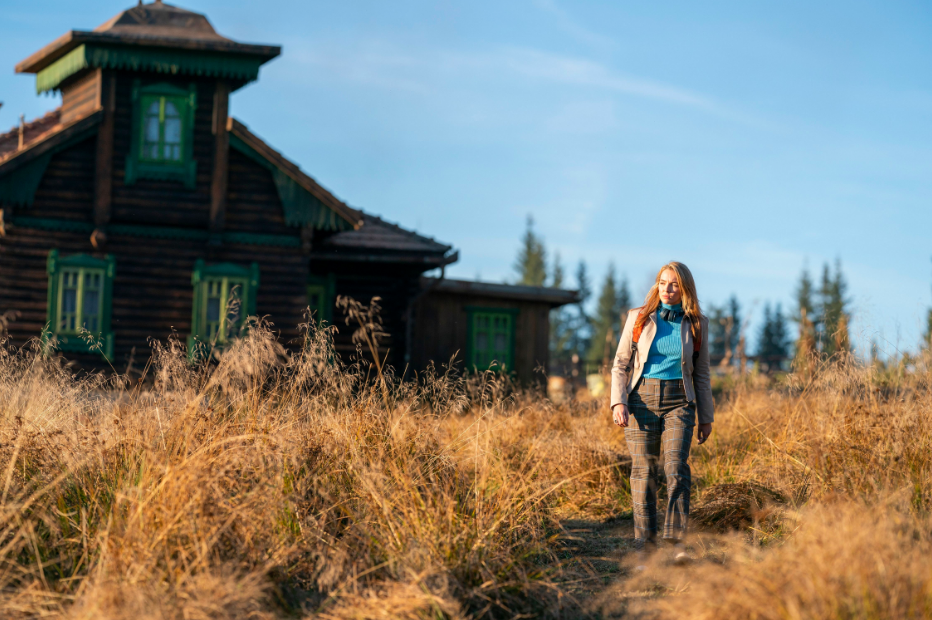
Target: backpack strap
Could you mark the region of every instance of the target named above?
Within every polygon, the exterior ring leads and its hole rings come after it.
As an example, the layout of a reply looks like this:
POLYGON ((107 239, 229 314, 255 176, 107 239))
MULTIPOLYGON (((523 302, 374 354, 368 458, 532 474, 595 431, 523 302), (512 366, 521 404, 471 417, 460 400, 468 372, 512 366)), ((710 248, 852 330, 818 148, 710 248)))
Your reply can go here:
POLYGON ((625 367, 625 372, 630 373, 638 347, 638 342, 643 329, 643 323, 638 324, 637 320, 641 317, 641 312, 639 312, 636 318, 636 322, 632 334, 632 350, 631 355, 625 367))

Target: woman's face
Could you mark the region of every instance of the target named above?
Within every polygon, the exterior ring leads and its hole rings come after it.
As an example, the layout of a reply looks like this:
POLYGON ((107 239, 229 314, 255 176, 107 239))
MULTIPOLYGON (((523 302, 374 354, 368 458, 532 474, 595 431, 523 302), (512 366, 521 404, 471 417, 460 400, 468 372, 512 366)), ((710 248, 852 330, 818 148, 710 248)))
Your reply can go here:
POLYGON ((671 269, 665 269, 662 273, 658 282, 658 290, 660 298, 662 302, 671 305, 675 305, 680 303, 682 298, 678 280, 676 273, 671 269))

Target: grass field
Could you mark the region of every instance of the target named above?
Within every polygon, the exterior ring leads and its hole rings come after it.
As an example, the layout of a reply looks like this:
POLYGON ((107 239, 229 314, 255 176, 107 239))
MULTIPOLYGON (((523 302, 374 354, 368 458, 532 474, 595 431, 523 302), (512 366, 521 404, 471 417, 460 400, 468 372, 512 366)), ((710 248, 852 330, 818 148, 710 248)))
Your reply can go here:
POLYGON ((686 567, 673 566, 660 551, 642 573, 631 570, 627 450, 621 432, 612 425, 604 403, 574 401, 558 407, 534 393, 517 392, 493 375, 466 378, 430 372, 416 384, 362 364, 342 365, 332 357, 327 332, 310 332, 301 355, 286 355, 265 328, 259 325, 212 365, 190 366, 179 346, 160 348, 144 379, 75 377, 58 362, 29 349, 2 353, 0 365, 0 617, 134 618, 464 618, 481 617, 818 618, 932 618, 932 375, 923 359, 880 367, 841 360, 775 381, 753 376, 721 388, 713 439, 693 452, 693 531, 689 544, 698 560, 686 567))

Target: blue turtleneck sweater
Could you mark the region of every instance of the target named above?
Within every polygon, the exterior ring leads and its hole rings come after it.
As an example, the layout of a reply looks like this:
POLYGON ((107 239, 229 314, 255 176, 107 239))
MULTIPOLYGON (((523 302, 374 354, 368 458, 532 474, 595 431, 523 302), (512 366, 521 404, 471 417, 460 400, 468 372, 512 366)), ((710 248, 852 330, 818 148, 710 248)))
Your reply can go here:
MULTIPOLYGON (((643 373, 643 377, 669 380, 682 379, 682 336, 681 331, 682 315, 672 321, 661 319, 659 309, 656 314, 657 330, 649 351, 643 373)), ((661 303, 662 308, 671 309, 682 313, 682 304, 672 305, 661 303)))

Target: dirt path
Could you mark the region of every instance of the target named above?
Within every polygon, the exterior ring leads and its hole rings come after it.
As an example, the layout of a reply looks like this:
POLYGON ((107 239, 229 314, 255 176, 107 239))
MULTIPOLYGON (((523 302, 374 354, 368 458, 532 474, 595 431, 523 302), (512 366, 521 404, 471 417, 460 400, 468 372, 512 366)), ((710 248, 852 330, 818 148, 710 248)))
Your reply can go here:
POLYGON ((632 551, 633 535, 633 523, 630 518, 620 518, 607 521, 581 520, 567 520, 562 523, 566 533, 560 540, 562 549, 559 555, 572 578, 564 584, 564 591, 578 602, 579 617, 603 619, 627 618, 630 596, 625 590, 624 584, 632 568, 628 554, 632 551))

